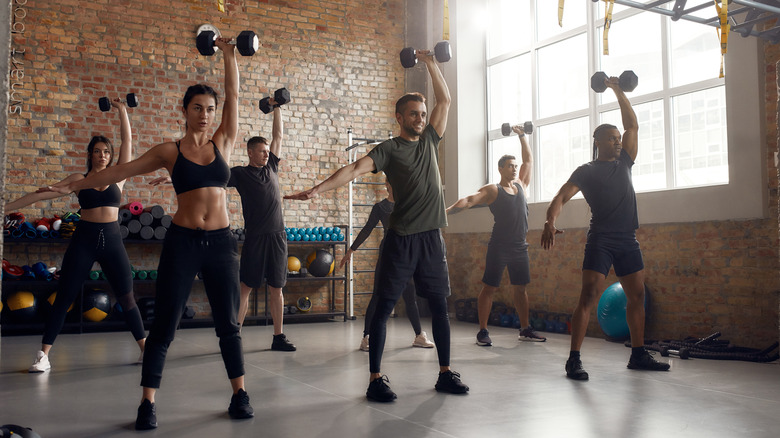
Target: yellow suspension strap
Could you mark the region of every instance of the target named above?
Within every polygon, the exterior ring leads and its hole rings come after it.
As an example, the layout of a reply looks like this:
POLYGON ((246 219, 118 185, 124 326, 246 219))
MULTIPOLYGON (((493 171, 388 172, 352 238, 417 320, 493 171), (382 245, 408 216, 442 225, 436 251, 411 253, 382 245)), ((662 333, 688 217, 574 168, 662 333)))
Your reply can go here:
POLYGON ((717 29, 721 48, 721 61, 719 78, 724 78, 724 65, 725 55, 727 52, 727 45, 728 35, 730 31, 730 25, 728 21, 728 0, 722 0, 722 6, 718 6, 718 0, 713 0, 718 14, 720 27, 719 32, 717 29))
POLYGON ((217 4, 218 8, 219 11, 224 13, 225 11, 224 5, 225 1, 223 0, 217 0, 217 4))
POLYGON ((565 0, 559 0, 558 3, 558 21, 559 27, 562 27, 562 20, 563 16, 564 4, 565 0))
POLYGON ((608 33, 611 25, 613 8, 615 0, 604 0, 606 4, 605 5, 605 20, 603 34, 603 55, 609 55, 608 40, 608 33))
POLYGON ((443 37, 442 39, 446 41, 449 40, 450 31, 449 20, 449 13, 448 0, 444 0, 443 13, 443 37))

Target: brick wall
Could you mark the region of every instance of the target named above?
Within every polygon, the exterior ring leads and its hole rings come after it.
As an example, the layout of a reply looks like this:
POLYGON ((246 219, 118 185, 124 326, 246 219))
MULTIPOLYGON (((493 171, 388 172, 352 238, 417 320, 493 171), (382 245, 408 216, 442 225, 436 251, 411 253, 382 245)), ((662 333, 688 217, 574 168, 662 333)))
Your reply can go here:
MULTIPOLYGON (((12 46, 24 72, 16 74, 13 98, 20 110, 9 115, 7 154, 8 164, 6 201, 86 169, 86 145, 93 134, 102 134, 118 142, 119 130, 117 112, 101 113, 96 104, 101 96, 117 97, 132 91, 139 96, 140 105, 130 111, 136 157, 157 143, 182 137, 181 99, 188 85, 206 82, 223 94, 222 56, 200 57, 195 47, 195 31, 200 24, 211 23, 228 37, 248 28, 260 36, 261 48, 253 58, 238 57, 242 88, 239 124, 243 141, 254 135, 270 136, 271 118, 257 110, 257 101, 283 85, 291 91, 293 101, 285 107, 285 138, 280 177, 283 193, 306 189, 346 164, 347 129, 353 126, 356 136, 382 138, 396 126, 392 115, 395 101, 403 92, 404 76, 396 55, 403 42, 404 0, 377 1, 343 0, 304 1, 282 0, 227 0, 225 13, 217 12, 216 1, 175 0, 139 2, 110 0, 83 2, 72 0, 29 0, 23 5, 24 16, 13 28, 12 46)), ((342 187, 309 202, 284 201, 286 225, 299 227, 326 226, 347 223, 347 191, 342 187)), ((171 187, 155 188, 147 183, 165 171, 129 179, 122 200, 163 205, 168 212, 175 211, 175 196, 171 187)), ((16 246, 5 248, 5 256, 15 263, 32 263, 40 259, 56 267, 60 251, 16 246)), ((38 203, 22 210, 28 218, 36 218, 79 208, 74 196, 38 203)), ((159 253, 157 247, 144 246, 142 250, 127 246, 133 265, 154 268, 159 253)), ((228 202, 232 226, 243 227, 239 196, 231 189, 228 202)), ((230 165, 247 164, 244 149, 238 147, 230 165)), ((373 203, 375 194, 369 191, 361 196, 373 203)))

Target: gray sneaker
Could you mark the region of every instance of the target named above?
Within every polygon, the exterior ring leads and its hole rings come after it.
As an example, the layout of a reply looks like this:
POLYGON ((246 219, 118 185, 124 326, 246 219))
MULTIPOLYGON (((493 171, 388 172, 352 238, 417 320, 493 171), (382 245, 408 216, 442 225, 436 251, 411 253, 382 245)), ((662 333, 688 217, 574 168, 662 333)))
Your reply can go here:
POLYGON ((489 331, 486 329, 481 329, 478 333, 476 337, 477 339, 476 344, 482 346, 492 346, 492 341, 490 337, 489 336, 489 331))
POLYGON ((518 340, 523 340, 535 342, 542 342, 546 341, 546 337, 540 336, 530 325, 522 329, 520 329, 519 333, 518 340))

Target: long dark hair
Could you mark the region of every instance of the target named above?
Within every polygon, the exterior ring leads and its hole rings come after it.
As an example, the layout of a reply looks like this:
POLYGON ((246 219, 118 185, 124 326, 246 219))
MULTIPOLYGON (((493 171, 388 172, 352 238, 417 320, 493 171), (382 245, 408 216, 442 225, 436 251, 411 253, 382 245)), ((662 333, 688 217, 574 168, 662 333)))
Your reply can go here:
POLYGON ((113 147, 110 141, 107 137, 100 135, 93 136, 88 145, 87 150, 88 154, 87 169, 88 174, 92 169, 92 157, 94 152, 94 148, 96 144, 101 142, 106 144, 110 153, 109 161, 107 167, 112 165, 112 163, 114 156, 114 152, 113 147))

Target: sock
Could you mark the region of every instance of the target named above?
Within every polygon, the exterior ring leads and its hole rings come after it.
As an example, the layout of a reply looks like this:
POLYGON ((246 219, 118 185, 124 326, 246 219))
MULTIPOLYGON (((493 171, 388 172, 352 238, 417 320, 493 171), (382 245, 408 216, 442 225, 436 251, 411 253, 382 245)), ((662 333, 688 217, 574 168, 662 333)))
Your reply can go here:
POLYGON ((632 356, 636 356, 637 357, 645 350, 643 346, 641 347, 632 347, 632 356))
POLYGON ((581 352, 572 350, 570 353, 569 359, 572 360, 576 360, 580 359, 580 353, 581 352))

